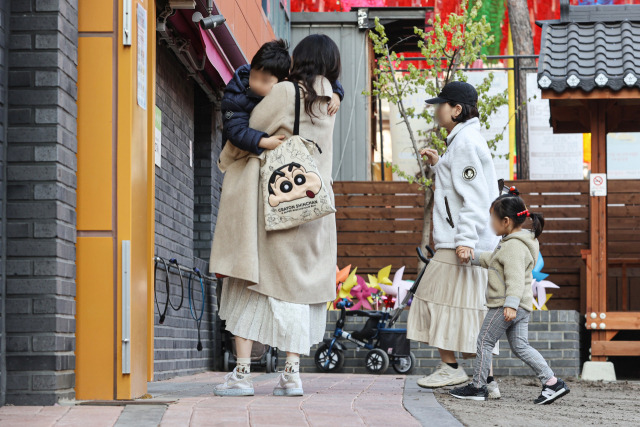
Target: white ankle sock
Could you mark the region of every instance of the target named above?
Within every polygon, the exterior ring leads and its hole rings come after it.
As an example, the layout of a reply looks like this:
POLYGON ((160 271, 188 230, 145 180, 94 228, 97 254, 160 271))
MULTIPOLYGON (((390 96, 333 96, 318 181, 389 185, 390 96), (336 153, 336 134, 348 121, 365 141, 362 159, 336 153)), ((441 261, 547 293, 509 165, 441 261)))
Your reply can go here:
POLYGON ((236 372, 242 374, 249 374, 250 372, 251 359, 249 358, 238 358, 236 364, 236 372))
POLYGON ((285 367, 284 371, 288 373, 298 373, 299 371, 299 365, 300 357, 298 356, 287 356, 286 358, 285 367))

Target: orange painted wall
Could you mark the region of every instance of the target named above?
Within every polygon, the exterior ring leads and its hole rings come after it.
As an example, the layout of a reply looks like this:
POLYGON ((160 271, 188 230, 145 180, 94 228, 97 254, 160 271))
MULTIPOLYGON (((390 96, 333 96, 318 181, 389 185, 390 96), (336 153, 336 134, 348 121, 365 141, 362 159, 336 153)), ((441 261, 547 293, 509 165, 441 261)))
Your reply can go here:
POLYGON ((78 119, 78 170, 77 215, 78 219, 76 321, 76 395, 78 399, 132 399, 147 393, 147 381, 153 374, 153 264, 155 221, 153 142, 150 137, 154 125, 155 97, 155 0, 132 0, 131 46, 122 45, 122 0, 79 0, 78 119), (131 374, 122 374, 122 243, 125 239, 131 241, 131 318, 131 374), (147 10, 146 110, 139 106, 137 100, 137 29, 136 10, 138 3, 147 10))
POLYGON ((275 35, 267 18, 263 11, 261 0, 216 0, 215 2, 219 11, 226 19, 227 24, 230 28, 235 38, 249 62, 262 44, 275 38, 275 35))
POLYGON ((104 5, 110 3, 81 0, 79 12, 77 131, 78 145, 77 198, 76 292, 76 399, 114 399, 115 340, 114 319, 115 302, 114 293, 114 250, 116 243, 114 215, 114 149, 115 143, 113 110, 114 106, 114 67, 113 48, 115 43, 113 3, 110 9, 104 5))
MULTIPOLYGON (((148 338, 153 336, 152 314, 149 310, 149 296, 153 286, 151 272, 153 252, 154 212, 153 198, 147 193, 153 190, 153 166, 151 157, 153 142, 149 137, 149 129, 153 126, 155 103, 155 2, 151 0, 138 0, 132 3, 132 45, 127 47, 122 44, 122 32, 118 34, 117 50, 118 54, 118 87, 117 136, 118 140, 117 159, 117 197, 118 263, 117 276, 117 317, 118 323, 116 345, 117 358, 116 379, 117 399, 137 398, 146 393, 147 387, 149 353, 153 351, 153 341, 148 338), (131 374, 122 374, 122 328, 121 283, 122 273, 122 243, 125 239, 131 241, 130 323, 131 327, 131 374), (137 104, 137 35, 136 10, 138 3, 147 10, 147 79, 146 110, 137 104)), ((120 11, 118 28, 122 28, 122 13, 120 11)), ((117 1, 119 8, 123 2, 117 1)))

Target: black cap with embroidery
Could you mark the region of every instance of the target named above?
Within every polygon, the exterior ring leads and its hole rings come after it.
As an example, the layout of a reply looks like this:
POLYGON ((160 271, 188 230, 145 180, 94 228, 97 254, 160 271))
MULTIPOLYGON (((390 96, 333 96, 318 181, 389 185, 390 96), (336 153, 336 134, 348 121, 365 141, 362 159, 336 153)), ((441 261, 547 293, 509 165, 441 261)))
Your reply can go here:
POLYGON ((477 92, 473 85, 460 81, 454 81, 446 84, 436 98, 429 99, 425 101, 428 104, 440 104, 449 102, 453 102, 461 104, 476 105, 478 98, 477 92))

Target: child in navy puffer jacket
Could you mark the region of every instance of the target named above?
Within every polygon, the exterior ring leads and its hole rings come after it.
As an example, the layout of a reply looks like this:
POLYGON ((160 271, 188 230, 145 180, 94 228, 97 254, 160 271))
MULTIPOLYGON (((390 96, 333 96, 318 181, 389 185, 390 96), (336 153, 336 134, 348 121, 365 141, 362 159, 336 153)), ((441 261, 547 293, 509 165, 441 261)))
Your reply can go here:
MULTIPOLYGON (((273 85, 286 79, 289 73, 291 62, 287 42, 281 39, 266 42, 254 56, 251 63, 239 67, 225 89, 221 105, 223 124, 223 147, 228 139, 236 147, 254 154, 261 154, 264 149, 273 149, 283 141, 284 135, 269 136, 265 133, 249 127, 250 114, 258 103, 270 92, 273 85)), ((329 114, 335 114, 344 96, 343 88, 339 82, 335 80, 332 84, 335 91, 329 106, 329 114)))

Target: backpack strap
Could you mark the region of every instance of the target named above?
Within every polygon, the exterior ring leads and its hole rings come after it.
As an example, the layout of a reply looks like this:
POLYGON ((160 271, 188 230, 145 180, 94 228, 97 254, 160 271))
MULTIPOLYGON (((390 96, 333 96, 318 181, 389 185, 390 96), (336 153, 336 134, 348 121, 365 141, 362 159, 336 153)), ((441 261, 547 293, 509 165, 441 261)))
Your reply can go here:
POLYGON ((300 90, 299 86, 297 82, 293 81, 292 83, 294 84, 295 90, 295 119, 294 124, 293 135, 299 135, 300 113, 300 90))

